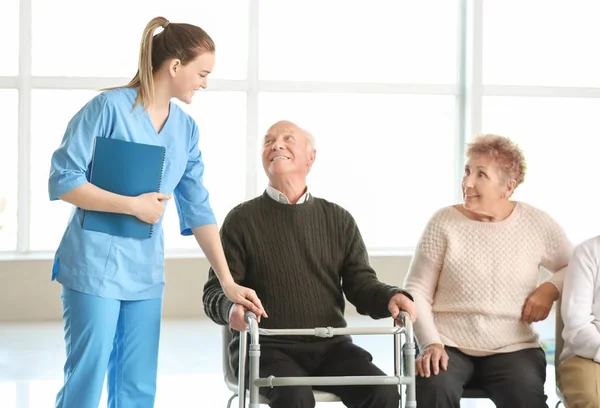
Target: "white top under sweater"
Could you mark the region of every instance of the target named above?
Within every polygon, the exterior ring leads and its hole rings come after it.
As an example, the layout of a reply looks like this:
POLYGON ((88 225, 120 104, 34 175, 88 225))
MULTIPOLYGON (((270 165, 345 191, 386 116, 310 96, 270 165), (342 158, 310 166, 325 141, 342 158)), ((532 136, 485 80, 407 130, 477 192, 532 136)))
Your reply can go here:
POLYGON ((482 222, 469 219, 453 206, 444 208, 436 212, 428 223, 417 246, 404 287, 414 298, 417 308, 418 316, 414 326, 417 339, 421 349, 432 343, 438 343, 457 348, 468 355, 482 356, 540 346, 538 336, 531 325, 521 321, 522 309, 527 298, 538 286, 541 266, 553 274, 549 281, 561 291, 565 272, 573 247, 560 226, 546 213, 525 203, 517 202, 511 215, 501 222, 482 222))
POLYGON ((600 235, 583 242, 576 247, 569 265, 569 272, 565 278, 562 296, 562 305, 561 309, 563 321, 565 325, 562 335, 565 342, 560 358, 561 362, 575 355, 600 363, 600 280, 598 276, 600 265, 600 235))

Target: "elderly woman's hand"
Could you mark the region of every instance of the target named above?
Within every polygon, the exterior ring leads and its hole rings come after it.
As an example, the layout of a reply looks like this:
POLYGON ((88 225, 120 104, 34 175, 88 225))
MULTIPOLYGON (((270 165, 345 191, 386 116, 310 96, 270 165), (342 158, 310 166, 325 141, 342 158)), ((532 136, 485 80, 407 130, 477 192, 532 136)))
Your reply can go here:
POLYGON ((447 371, 449 357, 442 344, 430 344, 422 350, 415 360, 416 370, 416 374, 426 378, 430 377, 431 371, 435 375, 439 374, 440 369, 447 371))
POLYGON ((554 302, 558 299, 559 295, 558 289, 553 284, 546 282, 539 286, 527 299, 523 307, 521 320, 530 324, 530 323, 541 321, 547 318, 554 302))

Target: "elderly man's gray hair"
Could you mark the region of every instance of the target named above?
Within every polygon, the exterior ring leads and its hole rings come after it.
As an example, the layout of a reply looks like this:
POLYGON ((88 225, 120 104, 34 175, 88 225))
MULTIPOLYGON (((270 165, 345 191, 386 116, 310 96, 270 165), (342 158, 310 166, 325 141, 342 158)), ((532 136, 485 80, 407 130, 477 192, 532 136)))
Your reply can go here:
POLYGON ((316 150, 316 141, 314 135, 309 131, 305 129, 303 129, 304 132, 307 138, 308 144, 309 144, 311 148, 316 150))

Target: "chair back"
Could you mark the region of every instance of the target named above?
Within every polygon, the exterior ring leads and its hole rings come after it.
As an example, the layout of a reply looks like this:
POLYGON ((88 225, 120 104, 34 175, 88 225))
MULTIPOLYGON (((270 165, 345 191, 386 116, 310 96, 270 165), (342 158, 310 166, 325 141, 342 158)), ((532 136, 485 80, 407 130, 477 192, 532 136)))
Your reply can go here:
POLYGON ((229 346, 233 337, 229 326, 222 326, 222 359, 223 373, 225 382, 230 389, 237 391, 237 379, 236 375, 232 370, 229 358, 229 346))

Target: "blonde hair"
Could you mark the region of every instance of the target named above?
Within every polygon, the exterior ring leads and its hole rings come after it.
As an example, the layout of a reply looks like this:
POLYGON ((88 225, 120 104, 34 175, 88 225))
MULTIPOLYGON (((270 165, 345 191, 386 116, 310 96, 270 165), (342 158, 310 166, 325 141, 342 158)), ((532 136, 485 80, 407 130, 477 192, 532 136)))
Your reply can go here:
POLYGON ((182 65, 186 65, 203 52, 215 52, 215 44, 211 37, 202 29, 194 25, 183 23, 170 23, 166 18, 158 16, 154 18, 147 23, 142 36, 138 64, 138 71, 130 82, 124 88, 138 88, 138 93, 134 106, 134 110, 141 103, 145 111, 154 101, 154 87, 153 72, 159 69, 166 60, 173 59, 179 59, 182 65), (153 34, 160 26, 164 30, 156 35, 153 34))
POLYGON ((472 142, 467 145, 466 154, 467 157, 478 156, 487 156, 494 159, 500 167, 504 177, 510 180, 515 180, 515 188, 524 182, 524 179, 527 168, 525 157, 521 149, 517 144, 507 137, 491 134, 484 134, 476 137, 472 142))

